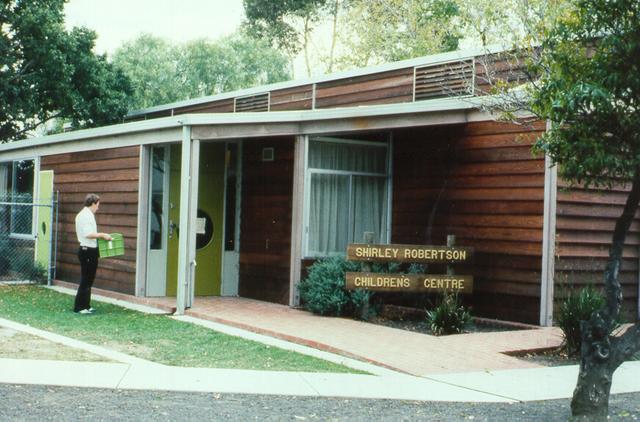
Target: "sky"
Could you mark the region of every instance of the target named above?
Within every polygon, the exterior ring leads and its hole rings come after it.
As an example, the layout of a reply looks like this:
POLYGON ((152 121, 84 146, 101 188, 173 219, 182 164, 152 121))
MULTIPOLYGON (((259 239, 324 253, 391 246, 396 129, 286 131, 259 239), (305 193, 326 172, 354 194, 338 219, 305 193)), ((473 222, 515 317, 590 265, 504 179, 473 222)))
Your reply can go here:
POLYGON ((174 42, 182 42, 197 38, 208 38, 213 40, 232 33, 241 23, 244 15, 242 0, 71 0, 65 5, 66 23, 69 29, 74 26, 85 26, 96 31, 98 35, 95 52, 112 54, 123 42, 134 39, 142 32, 150 33, 174 42))

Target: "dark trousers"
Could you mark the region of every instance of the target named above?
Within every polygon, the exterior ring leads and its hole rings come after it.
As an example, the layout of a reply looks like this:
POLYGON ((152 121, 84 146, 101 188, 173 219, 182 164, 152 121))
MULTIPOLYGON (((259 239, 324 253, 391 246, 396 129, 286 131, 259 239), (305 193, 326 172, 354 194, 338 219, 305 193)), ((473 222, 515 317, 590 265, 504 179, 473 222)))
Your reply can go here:
POLYGON ((80 282, 75 300, 74 312, 78 312, 84 309, 90 309, 91 293, 91 288, 93 284, 97 268, 99 255, 98 248, 92 248, 81 246, 78 251, 78 256, 81 267, 81 277, 80 282))

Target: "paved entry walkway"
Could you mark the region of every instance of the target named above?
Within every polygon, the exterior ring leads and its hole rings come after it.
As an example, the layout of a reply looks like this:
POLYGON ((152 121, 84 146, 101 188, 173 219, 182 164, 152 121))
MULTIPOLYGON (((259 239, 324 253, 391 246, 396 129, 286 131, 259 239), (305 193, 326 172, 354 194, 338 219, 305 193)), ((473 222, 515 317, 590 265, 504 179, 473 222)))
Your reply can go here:
MULTIPOLYGON (((189 316, 233 326, 367 362, 405 373, 422 377, 437 374, 446 374, 513 369, 538 368, 542 365, 508 355, 518 352, 555 347, 561 344, 561 332, 556 328, 544 328, 486 333, 475 333, 437 337, 343 318, 323 317, 282 305, 242 298, 209 297, 196 299, 193 307, 185 313, 189 316)), ((94 289, 95 294, 113 297, 131 302, 145 304, 172 311, 175 306, 175 298, 140 298, 94 289)), ((66 283, 55 283, 67 286, 75 287, 66 283)))

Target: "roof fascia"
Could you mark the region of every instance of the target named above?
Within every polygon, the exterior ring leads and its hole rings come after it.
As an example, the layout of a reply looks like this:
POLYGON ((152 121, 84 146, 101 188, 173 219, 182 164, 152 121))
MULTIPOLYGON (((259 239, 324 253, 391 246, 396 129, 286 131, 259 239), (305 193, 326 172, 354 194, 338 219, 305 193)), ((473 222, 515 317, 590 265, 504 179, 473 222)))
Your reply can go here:
POLYGON ((220 125, 249 124, 306 123, 315 121, 342 120, 366 117, 373 117, 443 112, 480 109, 496 100, 491 97, 480 97, 450 98, 407 103, 312 110, 265 112, 195 114, 189 114, 114 125, 22 140, 4 144, 0 144, 0 154, 11 151, 26 149, 35 149, 56 144, 93 140, 99 138, 111 138, 123 135, 189 126, 220 125))

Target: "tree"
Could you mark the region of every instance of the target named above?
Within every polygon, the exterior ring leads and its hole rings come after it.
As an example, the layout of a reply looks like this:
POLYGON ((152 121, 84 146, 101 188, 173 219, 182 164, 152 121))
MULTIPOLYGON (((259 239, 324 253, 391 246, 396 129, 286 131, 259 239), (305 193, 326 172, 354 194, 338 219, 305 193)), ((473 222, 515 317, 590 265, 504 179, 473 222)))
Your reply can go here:
POLYGON ((127 111, 126 98, 131 89, 128 81, 124 74, 108 62, 105 56, 95 55, 92 51, 96 37, 95 33, 85 28, 75 28, 69 32, 64 29, 63 0, 4 0, 0 6, 0 140, 4 142, 23 138, 48 121, 58 118, 69 119, 74 127, 94 127, 120 121, 127 111))
POLYGON ((134 88, 131 107, 137 109, 254 86, 282 81, 289 79, 286 57, 268 45, 267 41, 253 39, 242 33, 236 33, 213 42, 205 39, 194 40, 181 45, 173 45, 166 41, 148 34, 143 34, 133 40, 122 45, 114 54, 113 62, 122 69, 131 80, 134 88))
POLYGON ((290 79, 288 68, 288 62, 285 56, 269 46, 266 40, 256 40, 239 32, 212 43, 206 40, 196 40, 188 43, 179 51, 177 71, 187 94, 192 97, 219 93, 244 88, 278 82, 290 79))
MULTIPOLYGON (((333 59, 333 49, 335 45, 337 18, 340 7, 340 0, 294 0, 276 1, 254 0, 243 0, 246 18, 247 31, 259 39, 264 38, 283 51, 292 59, 301 51, 304 53, 307 75, 311 76, 310 38, 315 26, 325 17, 327 11, 332 11, 334 19, 334 27, 331 57, 333 59)), ((333 67, 330 63, 329 68, 333 67)))
POLYGON ((353 0, 348 3, 348 13, 342 26, 341 40, 345 46, 341 60, 342 67, 363 66, 412 58, 457 49, 461 34, 454 24, 454 20, 460 13, 455 0, 384 0, 379 1, 353 0))
POLYGON ((150 34, 142 34, 133 40, 125 43, 114 52, 112 62, 125 73, 131 81, 133 92, 130 98, 130 108, 138 109, 172 102, 183 98, 179 81, 177 77, 177 65, 175 57, 177 52, 173 46, 163 39, 150 34))
POLYGON ((516 46, 526 43, 532 43, 536 44, 540 42, 539 35, 553 24, 569 7, 571 0, 455 0, 459 11, 459 22, 460 28, 468 43, 480 45, 484 47, 491 45, 516 46))
POLYGON ((590 186, 609 186, 626 183, 629 190, 623 212, 616 222, 604 275, 606 305, 582 324, 582 338, 580 371, 571 406, 573 416, 606 420, 612 376, 617 367, 640 349, 640 321, 621 334, 615 332, 622 303, 622 293, 618 277, 626 235, 637 211, 640 199, 640 3, 636 0, 576 0, 575 5, 544 38, 539 61, 532 67, 541 77, 530 88, 531 108, 538 117, 552 122, 551 127, 538 141, 538 147, 550 156, 564 178, 575 183, 590 186))
POLYGON ((248 32, 255 37, 268 39, 277 47, 288 54, 292 61, 299 54, 303 55, 307 76, 319 71, 332 72, 337 68, 345 69, 416 57, 456 49, 461 35, 454 24, 459 12, 456 0, 380 0, 376 1, 354 0, 294 0, 275 2, 260 0, 244 0, 248 32))

